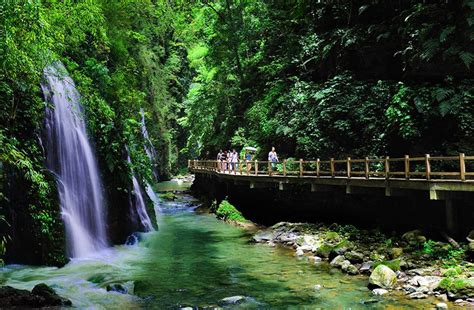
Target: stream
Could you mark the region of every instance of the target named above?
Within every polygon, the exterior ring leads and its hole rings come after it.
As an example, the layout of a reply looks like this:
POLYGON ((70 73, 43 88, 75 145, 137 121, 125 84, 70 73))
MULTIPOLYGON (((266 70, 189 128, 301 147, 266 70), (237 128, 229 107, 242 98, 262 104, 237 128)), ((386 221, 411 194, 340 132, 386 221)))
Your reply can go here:
MULTIPOLYGON (((212 215, 196 213, 192 205, 197 201, 188 194, 180 194, 178 200, 171 202, 162 202, 158 220, 159 230, 140 235, 140 241, 133 245, 120 245, 102 250, 86 258, 74 259, 63 268, 9 265, 0 270, 0 283, 18 288, 31 290, 36 284, 44 282, 56 290, 58 294, 71 300, 74 306, 79 308, 128 309, 178 309, 185 306, 200 307, 220 306, 231 309, 313 309, 317 308, 334 309, 403 309, 411 307, 422 308, 434 307, 435 299, 426 299, 422 301, 411 300, 395 295, 375 298, 367 288, 367 277, 348 276, 330 267, 327 263, 314 264, 303 258, 296 258, 292 250, 280 247, 249 243, 250 233, 243 229, 235 227, 218 220, 212 215), (106 286, 119 283, 128 293, 107 291, 106 286), (237 304, 226 303, 221 299, 232 296, 245 296, 237 304)), ((179 184, 175 182, 163 182, 154 188, 158 191, 187 189, 190 184, 179 184)))

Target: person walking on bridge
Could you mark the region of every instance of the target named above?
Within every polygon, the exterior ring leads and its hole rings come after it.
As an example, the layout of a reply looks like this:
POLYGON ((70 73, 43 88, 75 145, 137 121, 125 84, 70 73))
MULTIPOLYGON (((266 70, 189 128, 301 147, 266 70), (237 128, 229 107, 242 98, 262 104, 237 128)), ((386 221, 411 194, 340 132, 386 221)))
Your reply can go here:
POLYGON ((268 161, 271 162, 273 172, 274 170, 275 172, 277 163, 279 161, 278 158, 277 154, 275 150, 275 147, 272 147, 271 151, 268 154, 268 161))
POLYGON ((220 149, 217 155, 217 167, 219 172, 223 170, 222 163, 222 157, 223 153, 222 149, 220 149))
POLYGON ((234 148, 231 154, 231 170, 235 171, 234 172, 234 174, 237 168, 238 156, 238 154, 234 148))

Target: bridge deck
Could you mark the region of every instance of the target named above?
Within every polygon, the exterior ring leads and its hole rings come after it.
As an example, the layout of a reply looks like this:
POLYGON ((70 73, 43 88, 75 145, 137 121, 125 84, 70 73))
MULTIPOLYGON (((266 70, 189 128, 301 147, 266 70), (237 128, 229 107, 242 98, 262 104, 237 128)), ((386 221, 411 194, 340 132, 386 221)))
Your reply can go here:
POLYGON ((322 161, 318 159, 314 161, 296 160, 286 161, 276 164, 266 161, 240 161, 234 164, 224 163, 214 160, 193 160, 188 162, 188 167, 191 172, 200 174, 213 175, 225 180, 232 180, 236 182, 248 182, 251 188, 260 187, 271 187, 277 184, 282 191, 286 184, 311 184, 311 191, 318 191, 328 186, 344 187, 347 194, 356 193, 358 188, 384 188, 386 196, 403 195, 409 195, 411 191, 426 191, 432 200, 459 199, 465 194, 474 192, 474 172, 466 171, 466 166, 471 167, 470 163, 474 162, 474 156, 466 156, 460 153, 459 156, 433 157, 428 156, 411 158, 407 155, 403 158, 359 159, 351 159, 322 161))

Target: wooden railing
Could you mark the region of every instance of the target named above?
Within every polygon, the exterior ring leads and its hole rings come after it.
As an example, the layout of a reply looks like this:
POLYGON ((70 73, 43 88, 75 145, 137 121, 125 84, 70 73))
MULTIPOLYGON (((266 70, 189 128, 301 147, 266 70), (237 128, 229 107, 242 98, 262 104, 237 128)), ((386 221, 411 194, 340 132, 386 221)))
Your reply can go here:
POLYGON ((261 176, 262 175, 268 176, 321 177, 342 177, 349 178, 356 177, 368 179, 372 178, 399 179, 422 179, 426 180, 437 179, 450 179, 462 181, 473 179, 474 175, 474 156, 466 156, 463 152, 456 156, 431 156, 427 154, 421 157, 411 157, 406 155, 402 158, 375 158, 353 159, 349 157, 345 159, 315 160, 283 160, 282 162, 274 163, 267 161, 246 161, 240 160, 236 163, 222 162, 214 160, 188 160, 188 169, 214 171, 218 173, 261 176))

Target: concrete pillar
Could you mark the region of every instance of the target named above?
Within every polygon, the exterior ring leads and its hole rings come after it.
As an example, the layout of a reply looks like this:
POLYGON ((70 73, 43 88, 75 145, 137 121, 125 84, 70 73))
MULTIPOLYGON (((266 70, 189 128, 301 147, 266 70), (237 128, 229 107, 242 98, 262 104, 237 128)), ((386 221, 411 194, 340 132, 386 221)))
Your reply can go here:
POLYGON ((458 225, 458 216, 457 211, 458 211, 456 207, 453 203, 452 199, 447 199, 443 202, 445 202, 446 225, 447 233, 451 236, 457 236, 458 232, 459 232, 458 225))

